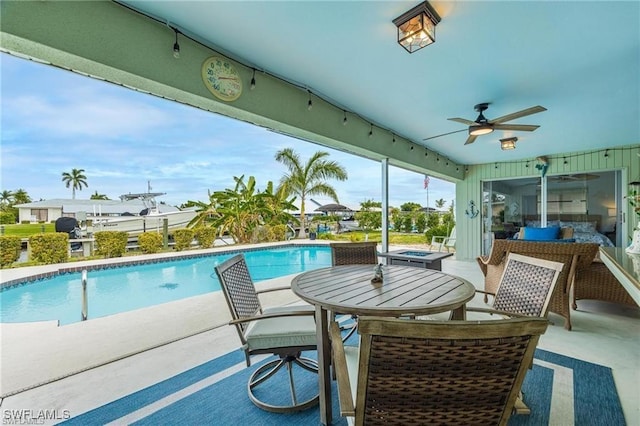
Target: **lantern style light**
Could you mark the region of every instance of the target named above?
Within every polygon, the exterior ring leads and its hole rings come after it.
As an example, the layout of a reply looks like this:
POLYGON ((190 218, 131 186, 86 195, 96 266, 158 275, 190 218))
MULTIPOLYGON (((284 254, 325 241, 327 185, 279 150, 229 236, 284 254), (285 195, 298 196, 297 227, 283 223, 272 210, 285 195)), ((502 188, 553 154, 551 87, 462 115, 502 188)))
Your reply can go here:
POLYGON ((398 28, 397 33, 398 43, 404 47, 410 54, 435 42, 435 28, 441 19, 439 15, 426 0, 392 21, 398 28))

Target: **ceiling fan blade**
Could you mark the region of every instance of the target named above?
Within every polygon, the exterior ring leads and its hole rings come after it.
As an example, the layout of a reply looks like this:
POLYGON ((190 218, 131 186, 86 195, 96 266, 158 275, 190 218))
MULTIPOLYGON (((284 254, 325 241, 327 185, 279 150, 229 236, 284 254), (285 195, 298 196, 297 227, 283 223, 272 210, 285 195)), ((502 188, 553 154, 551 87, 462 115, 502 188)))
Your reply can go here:
POLYGON ((489 123, 496 124, 505 122, 526 116, 541 112, 546 111, 546 108, 539 106, 535 106, 530 108, 513 113, 509 114, 503 116, 489 121, 489 123))
POLYGON ((476 140, 477 136, 473 135, 469 135, 465 143, 465 145, 473 143, 476 140))
POLYGON ((467 131, 467 129, 461 129, 463 130, 459 130, 446 133, 431 137, 427 138, 424 138, 423 141, 425 141, 448 135, 465 131, 467 131))
POLYGON ((497 124, 493 126, 495 130, 501 130, 524 131, 533 131, 540 127, 539 125, 530 125, 508 124, 497 124))
POLYGON ((448 118, 448 120, 458 122, 467 125, 473 125, 477 124, 476 122, 469 120, 461 118, 448 118))

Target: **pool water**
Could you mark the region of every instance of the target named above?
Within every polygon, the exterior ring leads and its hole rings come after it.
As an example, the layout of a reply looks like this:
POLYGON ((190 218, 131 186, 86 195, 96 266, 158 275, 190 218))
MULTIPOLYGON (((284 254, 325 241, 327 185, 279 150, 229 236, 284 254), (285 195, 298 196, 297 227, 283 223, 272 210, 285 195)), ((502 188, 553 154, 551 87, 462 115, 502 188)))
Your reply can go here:
MULTIPOLYGON (((142 308, 220 290, 220 284, 213 268, 236 254, 236 252, 140 265, 87 271, 87 291, 89 319, 142 308)), ((56 320, 62 325, 80 321, 82 284, 80 272, 65 274, 6 289, 0 292, 0 322, 22 322, 56 320)), ((329 246, 290 246, 244 252, 249 272, 255 282, 324 267, 331 266, 331 253, 329 246)))

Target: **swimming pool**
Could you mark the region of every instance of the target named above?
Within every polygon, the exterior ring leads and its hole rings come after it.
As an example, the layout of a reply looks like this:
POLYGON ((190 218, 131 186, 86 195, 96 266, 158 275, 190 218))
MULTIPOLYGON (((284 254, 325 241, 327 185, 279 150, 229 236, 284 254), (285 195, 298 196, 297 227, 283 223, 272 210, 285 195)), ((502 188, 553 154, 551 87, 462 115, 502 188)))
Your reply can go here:
MULTIPOLYGON (((213 268, 239 252, 231 251, 216 254, 122 267, 90 270, 88 274, 87 285, 89 319, 142 308, 220 290, 220 284, 213 268)), ((0 322, 25 322, 51 320, 58 320, 61 325, 79 322, 82 299, 81 272, 63 274, 4 289, 0 293, 0 322)), ((255 250, 243 251, 252 279, 256 282, 331 265, 331 252, 329 246, 286 246, 255 250)))

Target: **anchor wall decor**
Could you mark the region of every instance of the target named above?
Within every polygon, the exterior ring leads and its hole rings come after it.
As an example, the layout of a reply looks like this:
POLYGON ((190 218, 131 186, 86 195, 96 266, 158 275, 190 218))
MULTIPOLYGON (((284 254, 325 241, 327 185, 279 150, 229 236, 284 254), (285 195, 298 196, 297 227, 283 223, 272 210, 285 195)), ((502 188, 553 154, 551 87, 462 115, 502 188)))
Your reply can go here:
POLYGON ((472 219, 478 216, 479 210, 477 209, 473 200, 470 200, 469 202, 469 206, 467 210, 465 210, 465 214, 470 218, 472 219))

